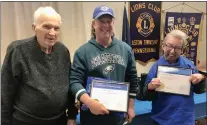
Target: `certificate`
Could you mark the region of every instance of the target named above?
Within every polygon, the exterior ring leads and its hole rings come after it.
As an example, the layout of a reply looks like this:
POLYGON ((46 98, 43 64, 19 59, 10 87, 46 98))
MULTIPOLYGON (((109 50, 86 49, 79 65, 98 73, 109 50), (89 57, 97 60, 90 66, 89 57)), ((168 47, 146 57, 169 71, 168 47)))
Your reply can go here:
POLYGON ((128 101, 129 87, 129 83, 123 82, 112 82, 96 80, 93 80, 91 86, 91 92, 90 94, 91 98, 97 101, 105 106, 108 110, 113 111, 123 112, 127 112, 128 106, 128 101))
POLYGON ((190 95, 191 84, 190 81, 190 77, 192 73, 192 69, 186 68, 175 67, 163 66, 158 66, 157 71, 157 78, 159 78, 161 82, 161 86, 155 89, 156 91, 169 93, 185 95, 190 95))

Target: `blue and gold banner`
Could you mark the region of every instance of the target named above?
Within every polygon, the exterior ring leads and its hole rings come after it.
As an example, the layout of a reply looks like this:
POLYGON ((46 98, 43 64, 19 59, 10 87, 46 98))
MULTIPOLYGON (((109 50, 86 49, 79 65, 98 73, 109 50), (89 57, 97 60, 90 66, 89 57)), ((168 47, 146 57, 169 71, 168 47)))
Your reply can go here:
POLYGON ((140 64, 145 65, 149 62, 151 61, 155 61, 159 59, 159 54, 160 36, 160 32, 161 12, 161 2, 157 2, 149 1, 150 2, 132 1, 134 2, 130 2, 129 6, 130 26, 131 45, 134 52, 136 61, 138 61, 140 64))
POLYGON ((172 12, 168 12, 166 13, 165 28, 165 32, 164 36, 168 35, 166 34, 175 29, 176 29, 180 30, 184 32, 188 35, 187 43, 183 52, 182 55, 186 57, 190 60, 194 62, 195 66, 196 64, 197 51, 199 36, 199 30, 201 27, 201 23, 202 13, 180 13, 172 12))

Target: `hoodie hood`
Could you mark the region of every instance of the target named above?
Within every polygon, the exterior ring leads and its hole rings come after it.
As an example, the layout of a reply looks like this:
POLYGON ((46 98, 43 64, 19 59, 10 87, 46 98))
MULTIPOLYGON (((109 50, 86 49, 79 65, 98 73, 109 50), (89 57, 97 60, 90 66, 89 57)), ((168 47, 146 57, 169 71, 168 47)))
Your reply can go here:
POLYGON ((93 45, 97 47, 98 48, 103 51, 103 50, 111 47, 115 45, 118 41, 116 38, 112 38, 112 42, 111 45, 110 45, 106 48, 105 48, 101 45, 93 38, 91 38, 88 42, 93 45))

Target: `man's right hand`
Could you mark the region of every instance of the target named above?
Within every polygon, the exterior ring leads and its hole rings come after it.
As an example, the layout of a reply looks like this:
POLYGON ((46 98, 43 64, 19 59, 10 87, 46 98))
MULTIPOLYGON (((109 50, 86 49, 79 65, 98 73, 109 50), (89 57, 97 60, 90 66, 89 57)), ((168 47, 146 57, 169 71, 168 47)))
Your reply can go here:
POLYGON ((92 99, 90 99, 87 105, 87 106, 93 114, 98 115, 110 114, 109 113, 109 112, 104 106, 104 105, 92 99))
POLYGON ((154 90, 159 87, 161 86, 161 82, 160 82, 159 78, 153 78, 149 84, 148 85, 148 90, 154 90))
POLYGON ((104 105, 92 99, 87 95, 89 94, 83 93, 85 94, 81 95, 80 100, 82 102, 87 106, 94 115, 100 115, 109 114, 109 112, 104 106, 104 105))

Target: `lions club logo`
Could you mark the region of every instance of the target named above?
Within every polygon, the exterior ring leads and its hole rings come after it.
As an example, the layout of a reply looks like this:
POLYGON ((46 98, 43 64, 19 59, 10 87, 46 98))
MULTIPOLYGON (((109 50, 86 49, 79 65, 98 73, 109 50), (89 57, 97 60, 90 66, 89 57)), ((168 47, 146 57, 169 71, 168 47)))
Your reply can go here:
POLYGON ((141 13, 137 21, 136 26, 138 30, 138 31, 142 36, 146 37, 152 33, 155 26, 153 18, 149 13, 145 12, 143 13, 141 13))

